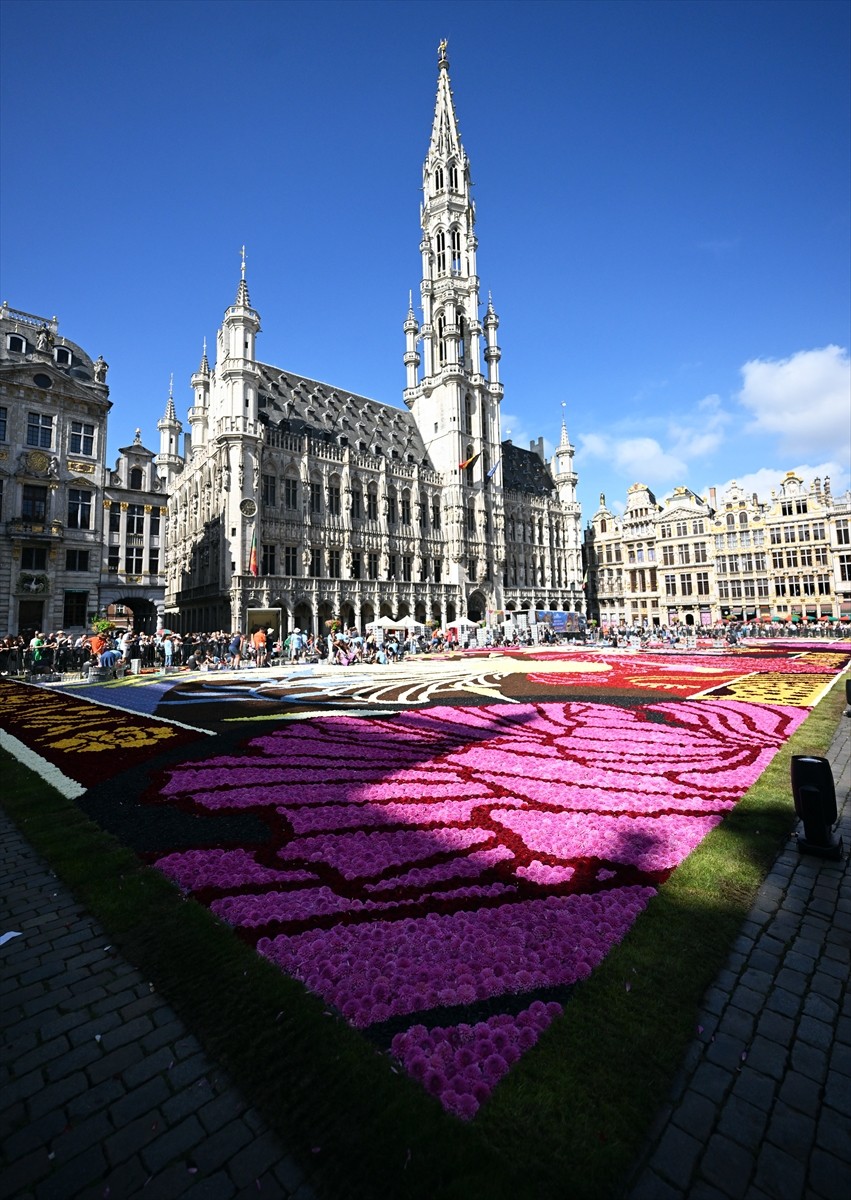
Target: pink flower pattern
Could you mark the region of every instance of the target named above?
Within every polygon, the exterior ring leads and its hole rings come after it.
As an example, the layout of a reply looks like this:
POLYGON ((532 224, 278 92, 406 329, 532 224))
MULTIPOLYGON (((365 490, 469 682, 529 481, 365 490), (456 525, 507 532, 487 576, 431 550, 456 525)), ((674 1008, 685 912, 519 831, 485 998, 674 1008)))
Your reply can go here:
POLYGON ((156 865, 256 943, 258 950, 360 1028, 409 1017, 412 1025, 393 1039, 392 1052, 451 1112, 468 1120, 517 1058, 534 1043, 562 1007, 533 1001, 541 988, 567 988, 588 976, 629 929, 665 878, 735 804, 806 715, 804 709, 720 700, 673 700, 627 707, 593 702, 505 704, 429 708, 370 718, 335 715, 292 724, 249 741, 243 751, 170 768, 154 802, 224 812, 253 811, 267 823, 271 839, 262 849, 194 850, 164 855, 156 865), (530 1003, 467 1025, 450 1022, 426 1030, 417 1015, 526 995, 530 1003))

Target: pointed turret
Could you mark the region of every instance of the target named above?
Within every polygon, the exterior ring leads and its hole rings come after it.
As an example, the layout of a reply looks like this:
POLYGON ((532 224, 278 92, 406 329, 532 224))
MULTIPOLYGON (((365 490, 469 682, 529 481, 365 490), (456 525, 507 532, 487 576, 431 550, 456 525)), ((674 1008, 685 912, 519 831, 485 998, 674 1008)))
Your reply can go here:
POLYGON ((171 486, 174 476, 182 469, 183 463, 180 454, 180 440, 182 432, 182 425, 176 414, 173 395, 173 373, 170 378, 168 397, 164 417, 156 424, 160 434, 160 452, 154 459, 159 476, 166 480, 167 490, 171 486))
POLYGON ((578 478, 574 468, 574 448, 569 439, 567 429, 565 412, 566 404, 562 401, 562 416, 560 441, 552 460, 552 466, 553 476, 557 485, 560 498, 570 511, 580 511, 576 498, 576 486, 578 478))
POLYGON ((200 452, 207 440, 211 374, 207 354, 206 338, 204 338, 201 361, 198 369, 191 377, 190 383, 194 394, 194 403, 188 414, 191 431, 191 443, 193 455, 200 452))
POLYGON ((241 274, 235 304, 226 310, 223 323, 218 336, 216 376, 221 387, 217 389, 216 420, 225 419, 226 428, 216 432, 240 432, 257 434, 259 371, 256 364, 256 336, 260 331, 260 316, 251 306, 246 278, 245 246, 241 250, 241 274))
POLYGON ((417 385, 418 370, 421 359, 416 347, 419 333, 419 325, 414 312, 412 297, 412 292, 409 292, 409 306, 407 316, 403 327, 406 337, 406 350, 404 355, 407 377, 406 388, 413 388, 417 385))

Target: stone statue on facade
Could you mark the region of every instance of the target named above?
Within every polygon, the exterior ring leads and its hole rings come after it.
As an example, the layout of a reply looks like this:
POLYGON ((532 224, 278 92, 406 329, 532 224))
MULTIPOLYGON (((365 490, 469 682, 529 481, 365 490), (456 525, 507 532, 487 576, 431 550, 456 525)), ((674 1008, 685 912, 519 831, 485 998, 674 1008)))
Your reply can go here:
POLYGON ((108 365, 101 354, 93 364, 94 378, 96 383, 105 383, 108 369, 108 365))

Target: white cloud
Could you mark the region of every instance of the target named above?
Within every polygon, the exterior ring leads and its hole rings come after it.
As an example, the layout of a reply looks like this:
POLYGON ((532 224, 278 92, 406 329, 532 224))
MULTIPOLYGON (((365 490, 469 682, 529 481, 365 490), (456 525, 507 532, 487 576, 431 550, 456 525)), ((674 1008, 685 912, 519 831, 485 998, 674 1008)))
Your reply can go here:
POLYGON ((781 450, 834 456, 844 464, 851 456, 851 363, 847 350, 834 345, 818 349, 801 351, 783 360, 753 359, 742 366, 743 386, 737 398, 753 418, 745 431, 777 435, 781 450))
POLYGON ((634 482, 644 482, 653 489, 666 482, 682 479, 686 475, 687 465, 681 458, 666 452, 656 439, 647 437, 633 437, 617 438, 596 434, 581 434, 580 439, 580 454, 606 461, 622 476, 634 482))
MULTIPOLYGON (((815 478, 819 478, 823 483, 829 477, 833 495, 837 496, 845 492, 849 485, 849 469, 834 461, 827 461, 814 465, 800 464, 782 469, 765 467, 719 484, 715 483, 717 499, 720 502, 731 485, 734 481, 748 497, 756 492, 760 502, 765 503, 770 499, 772 490, 777 491, 788 470, 792 471, 803 480, 807 489, 815 478)), ((701 494, 708 498, 709 490, 708 485, 701 490, 701 494)))
POLYGON ((672 439, 672 453, 687 460, 705 457, 714 452, 724 440, 724 429, 731 419, 728 413, 723 409, 720 397, 716 395, 710 395, 703 398, 696 406, 698 417, 697 421, 691 423, 671 422, 669 426, 669 435, 672 439))

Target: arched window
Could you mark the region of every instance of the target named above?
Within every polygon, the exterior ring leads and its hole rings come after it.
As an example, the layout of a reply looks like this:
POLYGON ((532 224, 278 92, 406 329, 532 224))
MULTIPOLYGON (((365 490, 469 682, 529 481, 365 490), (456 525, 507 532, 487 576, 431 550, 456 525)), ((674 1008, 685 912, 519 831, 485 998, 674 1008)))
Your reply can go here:
POLYGON ((467 366, 468 331, 466 321, 460 308, 457 312, 456 319, 459 331, 458 350, 458 361, 460 365, 467 366))
POLYGON ((138 467, 135 467, 130 470, 129 477, 129 485, 132 490, 142 490, 143 486, 143 473, 142 469, 138 467))
POLYGON ((447 361, 446 352, 445 328, 446 324, 444 315, 440 313, 436 322, 438 341, 437 349, 438 353, 438 362, 441 367, 445 366, 447 361))
POLYGON ((739 525, 745 528, 748 524, 748 518, 746 512, 741 512, 739 516, 739 525))
POLYGON ((607 523, 606 519, 602 519, 600 527, 601 533, 607 532, 607 523))
POLYGON ((446 243, 445 232, 439 229, 436 234, 436 266, 438 275, 446 274, 446 243))
POLYGON ((459 189, 458 184, 459 180, 458 173, 458 169, 456 163, 451 163, 449 169, 449 182, 450 190, 458 192, 459 189))
POLYGON ((728 528, 735 528, 735 515, 731 513, 726 516, 726 523, 728 528))
POLYGON ((453 228, 450 233, 451 257, 451 268, 453 273, 460 273, 461 267, 461 235, 459 229, 453 228))
POLYGON ((434 172, 433 183, 434 193, 436 194, 443 191, 444 187, 444 174, 442 166, 437 166, 434 172))
MULTIPOLYGON (((472 397, 467 393, 464 403, 464 432, 469 435, 473 433, 472 410, 472 397)), ((469 457, 473 452, 472 447, 468 447, 468 453, 466 457, 469 457)))
POLYGON ((70 365, 72 360, 71 351, 66 347, 56 347, 54 353, 55 361, 60 365, 70 365))
MULTIPOLYGON (((472 464, 466 468, 465 475, 465 481, 467 486, 473 486, 474 480, 473 476, 474 464, 472 464)), ((473 458, 475 453, 472 445, 468 444, 466 448, 464 460, 465 462, 473 458)))
POLYGON ((14 353, 26 353, 26 342, 23 337, 16 335, 10 335, 7 342, 8 350, 14 353))

